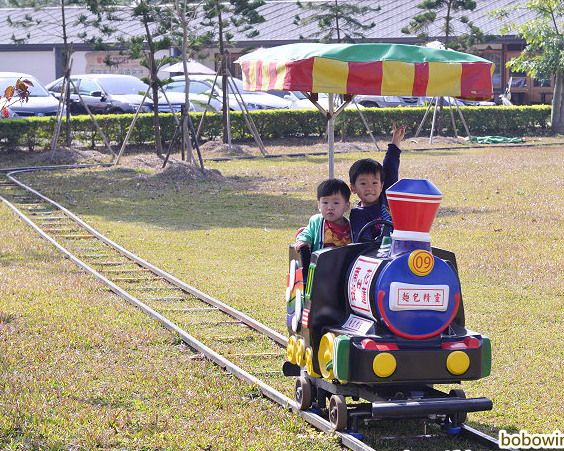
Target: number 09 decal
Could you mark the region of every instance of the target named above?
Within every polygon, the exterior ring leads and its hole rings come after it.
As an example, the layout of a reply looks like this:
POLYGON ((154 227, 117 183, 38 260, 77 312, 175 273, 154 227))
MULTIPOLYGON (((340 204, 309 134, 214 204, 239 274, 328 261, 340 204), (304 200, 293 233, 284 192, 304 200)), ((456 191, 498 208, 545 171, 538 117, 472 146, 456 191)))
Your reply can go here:
POLYGON ((434 266, 434 259, 433 255, 429 252, 425 250, 420 249, 412 252, 409 257, 408 262, 409 267, 412 272, 416 275, 421 276, 425 276, 429 274, 432 270, 434 266))

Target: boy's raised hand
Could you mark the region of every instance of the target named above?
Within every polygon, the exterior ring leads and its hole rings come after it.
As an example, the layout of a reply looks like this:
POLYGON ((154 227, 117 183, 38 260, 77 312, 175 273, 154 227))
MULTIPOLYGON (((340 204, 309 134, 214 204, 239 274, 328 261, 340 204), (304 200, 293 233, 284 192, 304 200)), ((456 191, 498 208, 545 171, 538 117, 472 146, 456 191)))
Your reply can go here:
POLYGON ((406 128, 406 124, 399 127, 397 127, 395 122, 394 122, 392 127, 393 133, 393 135, 391 143, 399 147, 399 145, 403 139, 405 135, 406 128))

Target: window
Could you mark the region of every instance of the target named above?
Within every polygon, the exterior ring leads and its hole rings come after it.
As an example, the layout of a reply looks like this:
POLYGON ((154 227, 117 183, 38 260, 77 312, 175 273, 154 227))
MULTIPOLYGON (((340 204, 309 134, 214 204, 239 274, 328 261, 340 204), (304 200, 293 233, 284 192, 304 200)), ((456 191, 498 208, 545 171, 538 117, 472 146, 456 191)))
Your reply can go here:
POLYGON ((503 65, 501 57, 501 51, 485 51, 481 56, 495 64, 495 68, 492 77, 492 81, 494 89, 502 87, 502 69, 503 65))
POLYGON ((91 96, 91 93, 96 91, 100 92, 102 91, 100 87, 94 80, 88 79, 83 79, 80 81, 79 88, 79 93, 82 95, 91 96))
POLYGON ((551 81, 550 79, 534 79, 533 82, 533 86, 536 87, 550 87, 552 86, 551 81))

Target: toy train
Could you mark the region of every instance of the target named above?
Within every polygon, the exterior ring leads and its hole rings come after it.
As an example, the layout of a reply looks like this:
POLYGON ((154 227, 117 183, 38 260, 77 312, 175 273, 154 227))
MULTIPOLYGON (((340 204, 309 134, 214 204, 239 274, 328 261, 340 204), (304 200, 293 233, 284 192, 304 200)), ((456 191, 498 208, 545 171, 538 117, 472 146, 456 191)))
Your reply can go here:
MULTIPOLYGON (((443 195, 429 180, 401 179, 386 191, 394 227, 391 237, 382 233, 378 239, 319 251, 298 253, 290 246, 290 266, 286 292, 288 332, 287 359, 283 369, 286 376, 299 376, 296 381, 295 399, 299 409, 326 408, 329 398, 329 420, 336 430, 349 429, 358 430, 358 419, 431 418, 452 433, 459 432, 468 412, 492 410, 492 401, 484 397, 467 399, 462 388, 445 393, 432 387, 436 384, 452 384, 489 376, 491 364, 491 346, 488 337, 465 328, 464 310, 455 256, 452 252, 432 247, 429 233, 443 195), (357 401, 347 406, 347 397, 357 401)), ((386 221, 372 221, 384 224, 383 230, 392 225, 386 221)))

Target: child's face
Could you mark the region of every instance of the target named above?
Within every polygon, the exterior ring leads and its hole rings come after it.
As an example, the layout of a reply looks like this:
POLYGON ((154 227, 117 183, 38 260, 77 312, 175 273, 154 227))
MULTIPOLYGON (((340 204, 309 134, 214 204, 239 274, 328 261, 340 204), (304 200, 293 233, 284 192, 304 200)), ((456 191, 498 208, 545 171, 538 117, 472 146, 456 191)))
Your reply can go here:
POLYGON ((348 211, 350 204, 341 193, 337 193, 329 196, 321 197, 318 201, 318 210, 322 215, 325 220, 333 222, 341 223, 343 220, 343 216, 346 211, 348 211))
POLYGON ((361 201, 361 206, 370 206, 377 203, 383 188, 383 183, 380 177, 380 174, 362 174, 357 177, 354 185, 351 185, 351 191, 357 194, 361 201))

